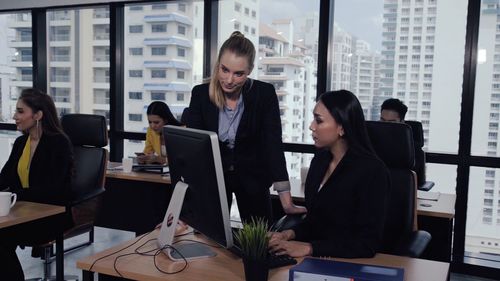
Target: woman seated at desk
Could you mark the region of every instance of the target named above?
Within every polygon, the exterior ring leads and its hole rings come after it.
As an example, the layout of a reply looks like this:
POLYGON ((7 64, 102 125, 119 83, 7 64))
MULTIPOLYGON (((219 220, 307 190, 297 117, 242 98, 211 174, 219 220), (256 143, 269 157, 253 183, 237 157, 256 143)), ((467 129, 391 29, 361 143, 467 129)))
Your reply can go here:
MULTIPOLYGON (((0 190, 7 188, 17 194, 19 200, 30 201, 65 206, 69 202, 71 177, 73 166, 73 153, 70 141, 62 130, 54 103, 50 96, 36 89, 24 89, 20 95, 13 118, 18 128, 24 134, 15 140, 11 153, 0 174, 0 190)), ((59 232, 71 226, 71 213, 67 209, 65 219, 62 224, 59 218, 51 218, 38 220, 28 223, 0 232, 0 259, 2 261, 1 280, 25 280, 22 268, 15 251, 18 245, 36 245, 53 240, 59 232)))
POLYGON ((147 109, 147 116, 149 124, 146 135, 145 147, 143 151, 145 155, 138 155, 137 159, 139 163, 154 163, 167 164, 168 162, 166 155, 165 143, 162 134, 163 127, 166 125, 170 125, 181 126, 182 124, 174 117, 169 108, 164 102, 156 101, 150 104, 147 109))
POLYGON ((306 219, 292 229, 271 234, 270 251, 280 254, 287 254, 294 257, 309 256, 322 256, 352 258, 371 257, 380 249, 383 235, 388 189, 390 185, 388 171, 383 163, 375 154, 368 137, 362 108, 357 98, 349 91, 342 90, 324 93, 320 98, 314 109, 314 118, 309 127, 316 147, 320 149, 312 160, 305 184, 305 200, 308 211, 306 219))

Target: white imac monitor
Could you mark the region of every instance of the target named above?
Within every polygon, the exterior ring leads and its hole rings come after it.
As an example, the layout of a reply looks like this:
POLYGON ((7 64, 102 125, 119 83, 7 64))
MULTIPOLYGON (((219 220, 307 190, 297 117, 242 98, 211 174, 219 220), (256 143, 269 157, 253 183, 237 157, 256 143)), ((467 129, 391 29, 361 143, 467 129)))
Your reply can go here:
POLYGON ((176 251, 165 245, 172 245, 176 226, 179 218, 190 226, 226 249, 233 246, 233 242, 228 205, 220 154, 218 135, 213 132, 174 126, 165 126, 163 130, 168 158, 172 185, 175 187, 158 239, 158 244, 172 260, 178 260, 183 258, 190 259, 215 255, 208 246, 198 243, 174 244, 176 251))

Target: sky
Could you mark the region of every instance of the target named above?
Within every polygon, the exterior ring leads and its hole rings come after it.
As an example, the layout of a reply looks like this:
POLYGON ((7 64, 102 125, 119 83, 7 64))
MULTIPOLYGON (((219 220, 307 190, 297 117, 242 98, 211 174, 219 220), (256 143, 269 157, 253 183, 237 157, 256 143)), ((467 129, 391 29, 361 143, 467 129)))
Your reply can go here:
MULTIPOLYGON (((338 23, 341 28, 353 35, 370 43, 372 50, 381 50, 383 11, 383 0, 334 0, 334 21, 338 23)), ((278 19, 283 18, 283 14, 290 18, 299 17, 305 13, 315 11, 319 12, 319 0, 261 0, 260 3, 261 20, 266 23, 270 23, 274 19, 278 19)))

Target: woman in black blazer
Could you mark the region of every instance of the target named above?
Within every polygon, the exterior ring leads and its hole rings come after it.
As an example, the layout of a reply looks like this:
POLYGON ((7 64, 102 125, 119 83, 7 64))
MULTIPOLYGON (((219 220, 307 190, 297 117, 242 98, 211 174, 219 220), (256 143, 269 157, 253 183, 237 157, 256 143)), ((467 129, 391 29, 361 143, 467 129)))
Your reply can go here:
POLYGON ((222 45, 213 72, 210 83, 199 85, 193 88, 187 123, 188 127, 218 132, 228 200, 230 206, 233 192, 236 196, 241 218, 245 221, 254 216, 272 220, 272 213, 269 188, 274 182, 274 188, 278 191, 283 208, 286 213, 304 213, 306 209, 294 205, 291 199, 290 188, 282 144, 282 133, 279 106, 277 97, 274 87, 270 84, 248 78, 252 70, 255 57, 255 49, 252 43, 242 33, 235 31, 222 45))
MULTIPOLYGON (((21 94, 16 106, 16 112, 13 117, 19 130, 23 132, 23 136, 17 137, 8 160, 2 169, 0 175, 0 190, 6 189, 17 194, 19 200, 28 201, 66 206, 71 195, 69 190, 73 163, 73 155, 71 143, 67 137, 62 131, 55 106, 50 96, 36 89, 24 89, 21 94)), ((1 276, 7 276, 6 280, 24 280, 24 275, 15 251, 17 245, 30 245, 44 243, 54 239, 58 232, 71 226, 71 217, 68 209, 65 218, 49 219, 40 220, 4 231, 0 231, 0 258, 3 262, 1 276)))
POLYGON ((372 257, 380 249, 384 226, 387 198, 390 185, 389 174, 384 164, 375 154, 368 138, 362 109, 356 97, 349 91, 342 90, 324 93, 314 108, 314 118, 310 126, 316 147, 320 149, 312 160, 305 184, 305 198, 308 215, 304 221, 290 230, 271 234, 270 249, 278 254, 287 254, 294 257, 309 256, 307 255, 351 258, 372 257))

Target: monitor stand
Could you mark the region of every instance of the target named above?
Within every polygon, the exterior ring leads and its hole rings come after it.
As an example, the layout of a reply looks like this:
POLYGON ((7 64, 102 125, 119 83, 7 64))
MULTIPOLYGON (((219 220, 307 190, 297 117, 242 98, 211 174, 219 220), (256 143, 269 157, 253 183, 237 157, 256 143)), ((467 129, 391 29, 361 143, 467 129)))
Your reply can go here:
POLYGON ((185 182, 179 181, 176 185, 163 221, 157 241, 159 248, 173 261, 177 261, 190 260, 208 257, 212 257, 216 255, 209 246, 199 243, 194 243, 190 242, 188 243, 182 242, 174 244, 175 231, 177 226, 184 199, 188 186, 185 182), (172 249, 173 246, 176 250, 172 249))

